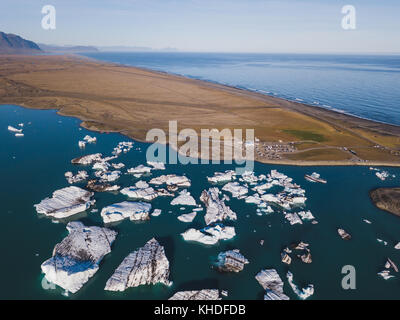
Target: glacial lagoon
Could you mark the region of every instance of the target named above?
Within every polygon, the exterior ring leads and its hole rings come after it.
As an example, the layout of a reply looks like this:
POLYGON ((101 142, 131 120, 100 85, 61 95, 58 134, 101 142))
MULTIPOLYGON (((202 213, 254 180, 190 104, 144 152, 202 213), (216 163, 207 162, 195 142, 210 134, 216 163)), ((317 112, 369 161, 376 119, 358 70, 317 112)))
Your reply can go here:
MULTIPOLYGON (((313 283, 315 291, 311 299, 400 299, 400 276, 392 270, 394 278, 386 281, 376 274, 383 270, 388 257, 400 265, 400 251, 393 248, 400 240, 400 218, 375 208, 368 197, 369 190, 378 187, 398 186, 400 182, 400 168, 385 168, 392 176, 382 182, 369 167, 298 167, 255 164, 255 173, 267 175, 273 169, 290 177, 306 191, 307 200, 304 209, 312 212, 318 224, 291 225, 278 208, 274 213, 258 215, 256 206, 231 197, 226 203, 237 215, 237 221, 226 221, 225 225, 235 227, 236 237, 211 246, 183 240, 181 234, 190 228, 200 229, 205 227, 204 217, 205 211, 199 211, 193 222, 185 223, 176 217, 193 211, 191 207, 181 210, 181 206, 171 206, 171 197, 159 197, 151 201, 153 209, 162 209, 162 214, 143 222, 123 221, 109 227, 119 232, 110 254, 105 256, 97 273, 76 293, 65 296, 63 289, 51 285, 43 280, 40 265, 51 256, 54 246, 67 236, 66 223, 79 220, 87 226, 103 226, 100 210, 112 204, 129 200, 121 193, 95 193, 96 204, 85 212, 63 220, 55 220, 37 213, 34 206, 57 190, 69 186, 64 174, 69 171, 87 170, 92 176, 91 168, 72 165, 70 159, 99 152, 107 156, 122 141, 133 141, 123 135, 90 132, 79 127, 80 120, 57 115, 56 111, 42 111, 7 105, 0 107, 0 133, 1 147, 0 156, 2 183, 0 195, 2 230, 0 238, 2 256, 0 270, 3 276, 0 299, 165 299, 182 290, 217 289, 229 291, 226 299, 263 299, 264 291, 254 277, 261 269, 276 269, 284 283, 284 293, 292 299, 298 299, 287 281, 286 272, 291 272, 297 285, 302 288, 313 283), (141 247, 154 236, 163 247, 170 264, 172 286, 142 286, 117 293, 104 291, 106 282, 127 255, 141 247), (219 273, 214 265, 220 252, 237 248, 250 261, 240 273, 219 273), (301 241, 311 244, 312 264, 306 264, 295 257, 289 266, 280 261, 283 248, 301 241), (356 271, 356 290, 342 289, 342 266, 353 265, 356 271), (315 171, 327 180, 327 184, 312 183, 304 179, 304 175, 315 171), (97 138, 97 142, 80 149, 77 143, 87 135, 97 138), (18 128, 18 123, 23 123, 23 137, 17 137, 6 128, 10 125, 18 128), (352 240, 343 241, 336 231, 341 227, 352 235, 352 240)), ((206 179, 215 173, 235 169, 232 165, 166 165, 166 170, 152 172, 151 176, 140 178, 147 181, 157 176, 167 174, 185 175, 193 182, 189 190, 198 204, 201 192, 213 186, 206 179)), ((116 161, 126 165, 117 184, 124 188, 133 185, 139 180, 125 170, 146 163, 146 144, 134 141, 132 151, 120 155, 116 161)), ((83 188, 86 182, 74 184, 83 188)), ((270 193, 279 192, 271 188, 270 193)))

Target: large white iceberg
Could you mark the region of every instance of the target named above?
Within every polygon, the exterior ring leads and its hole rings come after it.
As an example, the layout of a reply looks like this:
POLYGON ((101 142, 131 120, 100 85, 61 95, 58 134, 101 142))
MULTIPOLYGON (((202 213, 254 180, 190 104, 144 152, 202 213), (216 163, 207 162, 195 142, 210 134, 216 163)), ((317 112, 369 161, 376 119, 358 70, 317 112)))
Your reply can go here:
POLYGON ((201 195, 200 200, 205 204, 207 211, 205 217, 205 221, 207 225, 218 221, 222 221, 226 219, 235 220, 237 219, 236 213, 231 210, 229 206, 227 206, 223 200, 219 198, 219 193, 220 193, 218 188, 211 188, 208 190, 204 190, 201 195))
POLYGON ((38 204, 34 205, 37 212, 45 215, 60 219, 61 218, 65 218, 84 211, 88 209, 96 200, 91 200, 93 193, 80 188, 75 186, 68 187, 58 190, 53 193, 52 198, 47 198, 43 200, 38 204))
POLYGON ((130 287, 136 287, 142 285, 147 285, 159 283, 169 286, 171 283, 168 278, 170 273, 169 268, 169 262, 165 254, 164 248, 159 244, 157 240, 153 238, 145 244, 145 246, 129 254, 123 261, 106 283, 105 290, 112 291, 124 291, 130 287))
POLYGON ((219 291, 216 289, 204 289, 202 290, 184 291, 180 291, 176 293, 171 297, 170 296, 169 300, 198 300, 202 301, 211 300, 221 300, 221 299, 219 295, 219 291))
POLYGON ((189 192, 185 189, 180 192, 178 196, 171 201, 171 205, 179 205, 192 206, 196 206, 196 202, 194 198, 191 196, 190 192, 189 192))
POLYGON ((150 184, 160 185, 165 184, 169 186, 171 185, 175 185, 179 187, 190 187, 191 185, 191 181, 185 176, 179 176, 172 174, 168 175, 164 175, 154 178, 150 180, 150 184))
POLYGON ((209 245, 213 245, 217 243, 221 240, 227 240, 231 239, 236 235, 234 227, 225 226, 221 224, 217 224, 216 226, 212 227, 207 227, 201 230, 197 230, 192 228, 182 233, 184 240, 189 241, 193 241, 198 242, 209 245))
POLYGON ((242 186, 237 182, 229 182, 231 183, 227 183, 222 189, 224 191, 230 192, 232 195, 232 197, 237 198, 246 195, 248 192, 248 188, 244 186, 242 186))
POLYGON ((149 214, 151 210, 151 204, 147 203, 139 202, 130 202, 127 201, 119 203, 113 204, 102 209, 101 213, 104 223, 110 223, 120 221, 128 218, 133 221, 142 220, 146 220, 150 219, 149 214))
POLYGON ((266 292, 264 296, 264 300, 289 300, 289 297, 284 294, 283 289, 284 284, 279 275, 275 269, 269 269, 265 270, 261 270, 256 276, 256 279, 266 292))
POLYGON ((117 236, 117 232, 106 228, 102 228, 94 226, 88 228, 80 222, 70 222, 67 226, 67 230, 69 231, 69 235, 56 245, 53 251, 52 257, 44 262, 41 266, 42 271, 45 275, 46 280, 57 285, 70 292, 75 293, 98 271, 100 262, 106 254, 111 253, 111 245, 117 236))

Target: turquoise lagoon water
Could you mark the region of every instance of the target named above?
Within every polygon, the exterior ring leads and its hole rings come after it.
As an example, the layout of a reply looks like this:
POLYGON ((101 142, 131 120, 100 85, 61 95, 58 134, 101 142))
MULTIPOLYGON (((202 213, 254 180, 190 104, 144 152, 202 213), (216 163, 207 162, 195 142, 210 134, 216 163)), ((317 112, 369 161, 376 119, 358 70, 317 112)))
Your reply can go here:
MULTIPOLYGON (((0 193, 1 215, 0 249, 1 299, 166 299, 178 290, 212 288, 228 290, 228 299, 263 299, 263 290, 254 277, 262 268, 276 268, 285 283, 284 291, 292 300, 297 298, 288 284, 285 275, 290 269, 299 287, 314 283, 315 293, 312 299, 400 299, 400 277, 386 281, 377 276, 388 257, 400 265, 400 252, 392 248, 400 239, 400 218, 375 208, 369 200, 368 191, 373 188, 399 185, 400 169, 387 168, 396 178, 382 182, 366 167, 298 167, 255 164, 256 174, 266 174, 275 168, 291 177, 306 190, 306 209, 311 210, 319 223, 290 226, 281 212, 260 216, 256 215, 256 206, 234 199, 228 203, 238 216, 238 221, 226 223, 235 226, 237 235, 234 239, 209 246, 184 241, 179 234, 191 227, 200 228, 204 226, 204 213, 200 212, 191 224, 182 223, 175 217, 190 210, 181 211, 179 207, 170 206, 170 198, 159 198, 152 201, 153 207, 163 209, 162 215, 143 223, 124 221, 112 227, 120 233, 113 245, 112 253, 105 257, 97 274, 76 294, 65 297, 61 288, 45 289, 42 285, 41 263, 50 257, 54 246, 66 236, 65 221, 54 223, 51 219, 39 216, 33 206, 56 190, 68 186, 63 174, 71 169, 74 173, 79 169, 70 164, 71 159, 80 155, 98 152, 109 155, 118 142, 130 140, 118 134, 93 133, 79 127, 80 120, 57 115, 55 111, 37 111, 9 105, 0 107, 0 139, 1 189, 0 193), (110 293, 103 290, 106 282, 115 269, 130 252, 142 246, 152 237, 156 237, 165 248, 170 263, 172 286, 166 287, 161 285, 132 288, 122 293, 110 293), (240 274, 221 274, 211 266, 219 252, 237 247, 251 261, 240 274), (289 267, 280 261, 280 252, 285 246, 301 240, 310 243, 313 261, 310 265, 295 259, 289 267), (341 270, 344 265, 353 265, 356 269, 356 290, 343 290, 341 286, 341 270), (325 185, 308 183, 303 176, 316 170, 329 182, 325 185), (87 134, 98 137, 98 142, 81 151, 76 143, 87 134), (8 126, 23 122, 25 137, 18 138, 6 130, 8 126), (337 234, 337 227, 342 227, 353 236, 351 241, 343 241, 337 234), (377 238, 388 241, 387 247, 378 242, 377 238), (373 224, 366 224, 362 219, 369 219, 373 224), (266 243, 260 245, 262 238, 266 243)), ((205 178, 218 171, 235 168, 230 165, 167 165, 167 171, 154 171, 153 176, 167 173, 186 174, 192 181, 191 192, 198 201, 201 191, 211 186, 205 178)), ((128 168, 145 162, 146 144, 135 142, 134 149, 117 160, 125 163, 128 168)), ((95 193, 96 208, 100 209, 109 204, 126 200, 123 195, 110 193, 95 193)), ((69 220, 79 220, 88 225, 103 225, 99 214, 88 211, 69 220)), ((123 186, 133 185, 137 179, 124 174, 117 183, 123 186)))

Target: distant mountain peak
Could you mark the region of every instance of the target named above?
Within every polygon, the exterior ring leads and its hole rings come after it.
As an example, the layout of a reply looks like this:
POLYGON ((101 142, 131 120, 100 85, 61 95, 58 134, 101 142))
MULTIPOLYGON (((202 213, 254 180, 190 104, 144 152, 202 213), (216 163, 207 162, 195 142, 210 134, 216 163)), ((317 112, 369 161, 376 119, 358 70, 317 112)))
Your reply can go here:
POLYGON ((0 54, 26 54, 39 53, 43 51, 40 48, 35 42, 27 40, 17 35, 9 33, 9 34, 0 31, 0 54))

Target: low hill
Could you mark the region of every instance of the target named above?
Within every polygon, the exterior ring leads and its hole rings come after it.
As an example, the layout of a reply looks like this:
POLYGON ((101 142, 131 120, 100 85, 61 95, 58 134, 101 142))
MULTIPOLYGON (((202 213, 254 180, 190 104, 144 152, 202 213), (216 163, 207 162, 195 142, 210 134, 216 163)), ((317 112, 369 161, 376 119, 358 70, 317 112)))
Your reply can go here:
POLYGON ((7 34, 0 31, 0 54, 27 54, 38 53, 42 52, 39 46, 34 42, 24 39, 18 35, 12 34, 7 34))
POLYGON ((91 46, 59 46, 55 45, 39 44, 40 47, 43 51, 55 53, 77 53, 92 52, 96 52, 100 51, 95 47, 91 46))

